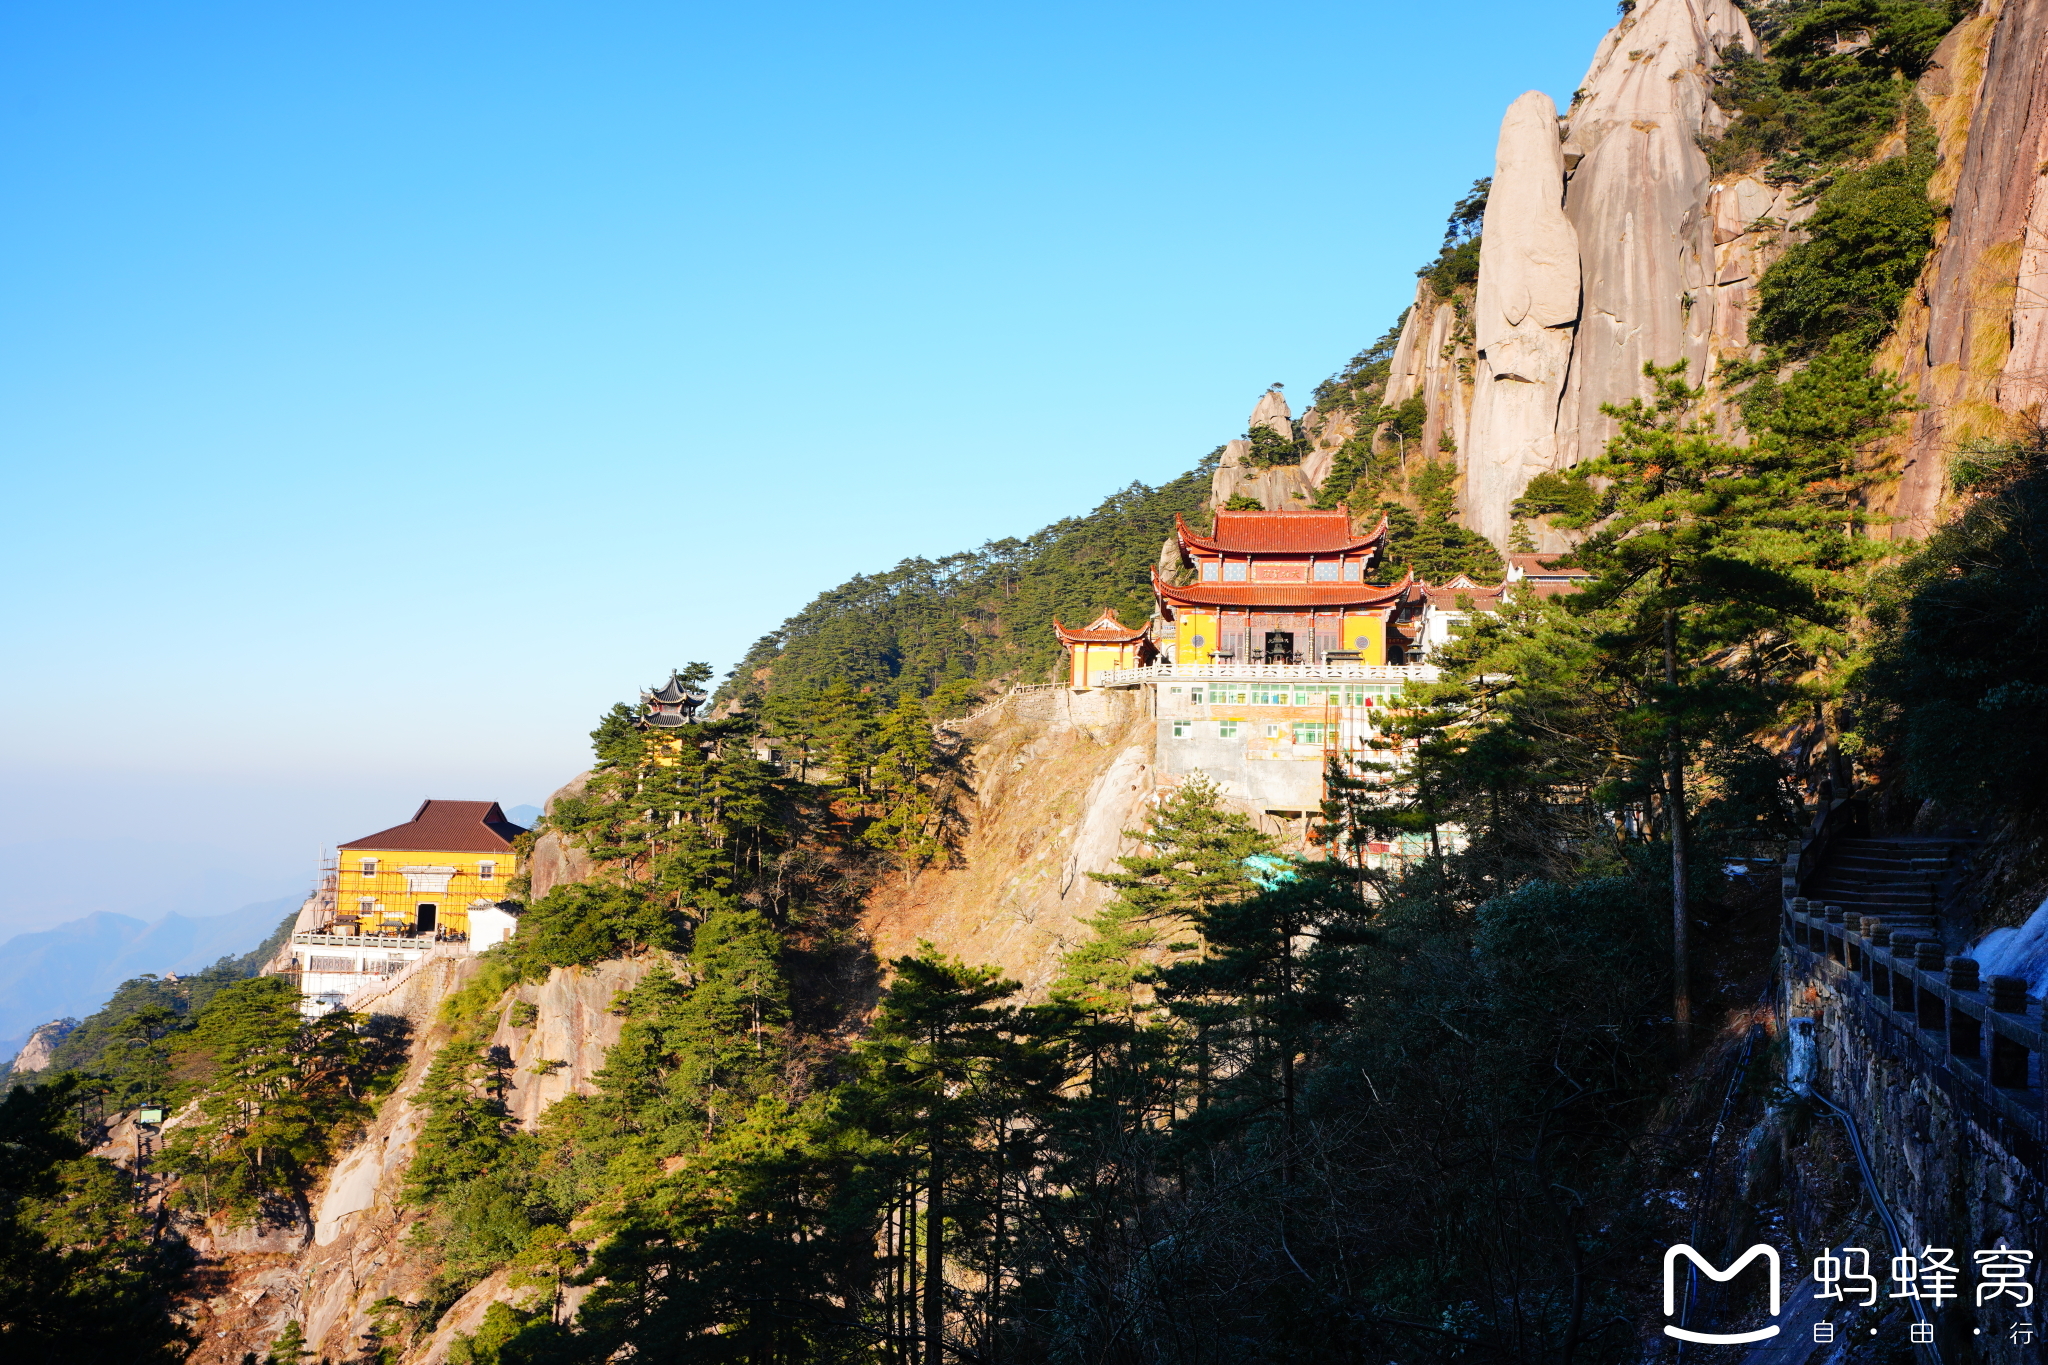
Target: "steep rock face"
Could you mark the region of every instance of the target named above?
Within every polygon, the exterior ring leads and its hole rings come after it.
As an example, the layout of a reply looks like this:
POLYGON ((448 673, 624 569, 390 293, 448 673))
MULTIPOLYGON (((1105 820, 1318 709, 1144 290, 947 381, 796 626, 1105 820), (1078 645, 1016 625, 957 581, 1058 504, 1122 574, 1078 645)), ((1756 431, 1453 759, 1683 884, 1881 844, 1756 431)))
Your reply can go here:
POLYGON ((1949 454, 1962 441, 2005 434, 2014 415, 2038 409, 2048 389, 2048 177, 2048 0, 1993 0, 1946 38, 1920 88, 1937 133, 1940 163, 1929 186, 1930 197, 1951 209, 1918 289, 1906 301, 1898 330, 1879 354, 1879 365, 1896 370, 1921 408, 1894 449, 1899 480, 1885 510, 1895 517, 1894 536, 1923 538, 1940 520, 1949 454))
POLYGON ((1584 293, 1568 388, 1558 417, 1558 447, 1565 465, 1596 455, 1614 427, 1600 405, 1625 402, 1643 392, 1642 365, 1687 360, 1694 379, 1712 373, 1708 339, 1713 334, 1714 292, 1712 218, 1707 205, 1710 173, 1697 139, 1720 133, 1726 118, 1709 97, 1708 74, 1723 47, 1756 45, 1747 21, 1729 0, 1649 0, 1616 25, 1599 47, 1568 120, 1566 159, 1578 158, 1565 197, 1565 211, 1577 229, 1584 293))
POLYGON ((1461 454, 1469 449, 1475 355, 1459 301, 1439 298, 1428 280, 1421 280, 1391 360, 1385 403, 1396 408, 1419 394, 1425 400, 1427 415, 1421 437, 1411 445, 1403 441, 1396 446, 1404 466, 1412 460, 1432 457, 1442 446, 1445 435, 1461 454))
MULTIPOLYGON (((215 1232, 191 1227, 188 1238, 214 1271, 208 1299, 189 1307, 202 1341, 191 1359, 201 1365, 234 1365, 246 1351, 262 1351, 287 1320, 299 1320, 318 1355, 339 1360, 359 1355, 371 1305, 386 1295, 418 1300, 432 1271, 406 1237, 420 1214, 399 1208, 399 1191, 427 1114, 415 1102, 427 1069, 450 1031, 434 1019, 440 1002, 476 973, 475 958, 434 959, 376 1005, 378 1012, 404 1016, 415 1022, 415 1039, 404 1077, 363 1132, 350 1142, 309 1201, 308 1223, 215 1232)), ((521 987, 513 994, 537 1007, 532 1026, 512 1028, 508 1000, 486 1045, 504 1047, 512 1061, 513 1085, 508 1097, 515 1119, 530 1129, 547 1106, 568 1093, 585 1093, 624 1024, 609 1008, 617 994, 642 980, 660 959, 648 957, 553 971, 545 981, 521 987)), ((439 1365, 456 1330, 473 1330, 490 1301, 510 1296, 501 1276, 474 1287, 448 1314, 436 1336, 407 1354, 412 1365, 439 1365)))
POLYGON ((36 1028, 14 1058, 9 1068, 9 1074, 23 1074, 45 1070, 49 1066, 53 1051, 79 1024, 79 1020, 66 1018, 48 1022, 36 1028))
POLYGON ((1456 446, 1466 523, 1504 545, 1509 531, 1508 506, 1534 474, 1598 455, 1614 424, 1599 409, 1643 393, 1642 365, 1686 359, 1695 378, 1711 375, 1722 356, 1747 353, 1746 328, 1755 278, 1782 247, 1782 225, 1805 212, 1754 179, 1712 185, 1698 139, 1718 133, 1726 121, 1709 97, 1708 74, 1722 48, 1756 41, 1730 0, 1647 0, 1605 36, 1562 126, 1546 96, 1531 91, 1514 102, 1504 117, 1482 240, 1479 287, 1462 330, 1458 301, 1439 299, 1424 280, 1393 355, 1385 401, 1392 406, 1420 393, 1429 405, 1422 452, 1456 446))
MULTIPOLYGON (((545 832, 537 838, 527 864, 531 896, 537 899, 555 887, 585 880, 594 868, 591 860, 584 850, 553 832, 545 832)), ((565 797, 581 795, 593 774, 584 772, 549 796, 545 809, 551 813, 557 801, 565 797)))
POLYGON ((1478 390, 1463 471, 1472 527, 1503 545, 1509 533, 1508 506, 1536 473, 1557 467, 1556 432, 1559 402, 1570 371, 1572 328, 1580 312, 1580 268, 1577 232, 1558 200, 1565 175, 1554 106, 1547 95, 1531 90, 1512 103, 1503 121, 1487 212, 1480 272, 1473 306, 1478 390))
POLYGON ((1116 857, 1131 850, 1123 832, 1141 826, 1156 789, 1152 723, 1143 693, 1136 691, 1030 693, 957 726, 970 742, 973 768, 967 832, 955 868, 928 870, 907 886, 898 878, 882 884, 870 901, 862 923, 878 956, 885 960, 912 952, 922 939, 969 962, 994 964, 1038 996, 1056 973, 1061 954, 1087 934, 1082 922, 1100 911, 1108 895, 1087 873, 1114 870, 1116 857))

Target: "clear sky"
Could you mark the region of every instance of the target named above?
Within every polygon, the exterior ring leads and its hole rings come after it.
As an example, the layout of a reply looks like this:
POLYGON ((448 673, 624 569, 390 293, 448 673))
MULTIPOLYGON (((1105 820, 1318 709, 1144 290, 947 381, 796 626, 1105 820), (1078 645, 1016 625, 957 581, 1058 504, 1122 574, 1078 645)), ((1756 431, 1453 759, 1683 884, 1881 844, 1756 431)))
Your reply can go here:
MULTIPOLYGON (((1568 100, 1615 10, 1609 1, 1378 3, 691 4, 255 3, 20 0, 0 12, 0 451, 5 454, 6 786, 0 867, 74 865, 116 911, 157 904, 127 870, 158 859, 232 874, 255 900, 305 883, 317 849, 400 821, 423 795, 535 803, 582 766, 594 717, 688 659, 728 667, 755 637, 849 574, 1033 530, 1132 481, 1167 479, 1234 434, 1263 386, 1280 379, 1299 400, 1399 314, 1456 198, 1490 166, 1500 112, 1525 88, 1568 100), (78 850, 115 834, 148 845, 109 876, 78 850)), ((0 934, 64 916, 16 900, 0 900, 0 934)))

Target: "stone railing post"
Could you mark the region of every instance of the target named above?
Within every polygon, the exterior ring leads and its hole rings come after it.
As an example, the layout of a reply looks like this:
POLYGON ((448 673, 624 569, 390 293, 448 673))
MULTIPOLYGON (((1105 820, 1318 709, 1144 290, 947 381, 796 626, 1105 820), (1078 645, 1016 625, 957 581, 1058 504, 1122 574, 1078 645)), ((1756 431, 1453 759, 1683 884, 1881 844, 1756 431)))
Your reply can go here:
MULTIPOLYGON (((1993 1086, 2023 1090, 2028 1084, 2028 1048, 1994 1028, 1991 1035, 1989 1072, 1993 1086)), ((1998 1013, 2026 1016, 2029 1004, 2025 980, 2016 977, 1999 975, 1989 978, 1989 1009, 1998 1013)))
MULTIPOLYGON (((1946 1006, 1939 995, 1923 987, 1916 990, 1916 1022, 1919 1028, 1942 1032, 1946 1026, 1946 1006)), ((1941 943, 1933 940, 1922 940, 1916 944, 1915 966, 1918 971, 1931 973, 1940 971, 1944 967, 1945 954, 1941 943)))
MULTIPOLYGON (((1959 1008, 1952 1007, 1947 1010, 1947 1033, 1948 1051, 1951 1056, 1975 1059, 1982 1056, 1982 1022, 1959 1008)), ((1979 990, 1979 963, 1967 957, 1956 957, 1948 963, 1947 984, 1952 991, 1974 993, 1979 990)))
POLYGON ((1890 999, 1892 1008, 1899 1013, 1914 1013, 1916 1009, 1916 985, 1910 969, 1914 964, 1920 939, 1910 934, 1896 934, 1890 947, 1894 962, 1907 969, 1892 971, 1890 999))
POLYGON ((1837 905, 1828 905, 1823 908, 1826 931, 1826 955, 1836 961, 1847 965, 1849 957, 1845 933, 1845 913, 1842 907, 1837 905))
POLYGON ((1891 934, 1880 917, 1866 916, 1863 920, 1863 933, 1871 948, 1867 956, 1868 977, 1874 994, 1883 999, 1889 999, 1891 991, 1890 973, 1886 963, 1891 934))

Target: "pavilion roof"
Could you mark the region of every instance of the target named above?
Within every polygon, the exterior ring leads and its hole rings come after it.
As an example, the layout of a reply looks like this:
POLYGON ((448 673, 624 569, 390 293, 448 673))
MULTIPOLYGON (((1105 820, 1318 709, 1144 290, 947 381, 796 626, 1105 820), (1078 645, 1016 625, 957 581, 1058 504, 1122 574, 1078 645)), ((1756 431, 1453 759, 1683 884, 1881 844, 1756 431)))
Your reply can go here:
POLYGON ((1563 559, 1564 554, 1540 554, 1529 553, 1508 555, 1508 563, 1523 575, 1530 578, 1571 579, 1586 579, 1594 576, 1590 570, 1578 567, 1568 567, 1548 562, 1563 559))
POLYGON ((1230 583, 1204 582, 1183 586, 1169 585, 1154 570, 1153 576, 1154 590, 1162 600, 1180 606, 1262 608, 1330 608, 1387 606, 1405 598, 1412 588, 1412 573, 1390 587, 1356 583, 1230 583))
POLYGON ((1133 643, 1146 637, 1149 630, 1148 624, 1133 628, 1124 626, 1113 609, 1104 609, 1089 626, 1082 628, 1067 628, 1055 617, 1053 624, 1058 638, 1065 644, 1089 643, 1112 644, 1124 644, 1133 643))
POLYGON ((1193 531, 1179 515, 1175 516, 1177 533, 1182 549, 1224 554, 1337 554, 1377 548, 1385 539, 1387 524, 1385 516, 1371 532, 1361 536, 1352 531, 1349 509, 1341 507, 1330 511, 1217 511, 1214 534, 1205 537, 1193 531))
POLYGON ((1422 584, 1423 589, 1432 604, 1441 608, 1455 610, 1457 601, 1460 597, 1468 598, 1476 610, 1497 610, 1506 590, 1506 583, 1488 585, 1478 583, 1462 572, 1445 584, 1422 584))

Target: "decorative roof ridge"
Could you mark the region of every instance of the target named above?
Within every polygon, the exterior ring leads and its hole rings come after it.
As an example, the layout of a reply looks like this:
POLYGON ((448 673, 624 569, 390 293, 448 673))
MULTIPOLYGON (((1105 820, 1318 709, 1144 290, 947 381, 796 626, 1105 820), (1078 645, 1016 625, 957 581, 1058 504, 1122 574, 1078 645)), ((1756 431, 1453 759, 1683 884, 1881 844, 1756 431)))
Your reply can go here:
POLYGON ((1291 554, 1347 553, 1384 543, 1389 521, 1384 513, 1373 530, 1361 536, 1353 529, 1348 505, 1341 504, 1335 509, 1285 509, 1231 512, 1220 508, 1216 516, 1266 517, 1300 517, 1341 518, 1343 529, 1342 543, 1327 549, 1234 549, 1222 543, 1215 532, 1205 536, 1193 531, 1181 513, 1176 512, 1176 537, 1183 550, 1198 549, 1215 553, 1291 554))
MULTIPOLYGON (((1155 594, 1168 601, 1183 605, 1219 605, 1216 599, 1254 592, 1275 597, 1312 596, 1325 600, 1311 605, 1350 606, 1373 606, 1401 600, 1419 591, 1411 568, 1399 582, 1389 585, 1343 582, 1339 583, 1220 583, 1208 581, 1184 586, 1170 585, 1161 578, 1155 565, 1152 575, 1155 594)), ((1226 600, 1221 605, 1257 605, 1226 600)))

